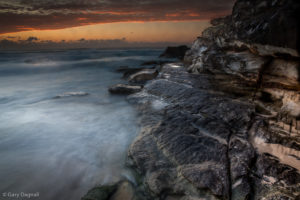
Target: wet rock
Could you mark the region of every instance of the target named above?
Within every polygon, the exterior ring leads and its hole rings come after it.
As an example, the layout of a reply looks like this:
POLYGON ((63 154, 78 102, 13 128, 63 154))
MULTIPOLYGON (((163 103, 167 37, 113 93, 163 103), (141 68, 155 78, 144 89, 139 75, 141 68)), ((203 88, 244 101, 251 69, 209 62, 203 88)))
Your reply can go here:
POLYGON ((143 195, 137 188, 136 189, 132 183, 126 180, 123 180, 111 185, 104 185, 96 187, 90 190, 89 190, 85 196, 80 199, 82 200, 145 200, 146 198, 145 199, 143 195))
POLYGON ((110 93, 115 94, 130 94, 138 92, 142 90, 142 86, 138 85, 133 85, 121 84, 117 84, 115 85, 108 88, 110 89, 108 89, 110 93))
MULTIPOLYGON (((258 172, 252 172, 253 163, 260 155, 251 144, 249 128, 255 120, 256 113, 274 117, 271 110, 263 105, 259 110, 251 94, 239 97, 233 96, 231 91, 224 90, 224 85, 232 86, 233 82, 244 83, 246 79, 239 79, 235 75, 223 76, 212 74, 190 74, 179 64, 167 64, 162 69, 159 76, 154 80, 146 84, 141 94, 137 93, 130 99, 139 98, 135 102, 141 105, 139 110, 142 114, 142 131, 130 148, 129 155, 132 161, 130 165, 142 176, 146 187, 154 197, 183 198, 190 199, 196 198, 247 199, 253 197, 253 173, 257 176, 258 172), (148 102, 162 97, 168 105, 158 112, 148 102)), ((254 133, 259 134, 259 129, 255 128, 254 133)), ((270 128, 266 128, 267 133, 272 133, 270 128)), ((255 85, 249 87, 255 89, 255 85)), ((241 85, 242 90, 245 85, 241 85)), ((261 197, 261 193, 256 194, 261 197)), ((283 143, 287 145, 288 141, 283 143)))
POLYGON ((157 77, 158 73, 158 71, 156 70, 149 69, 146 69, 142 70, 138 72, 131 75, 128 80, 130 81, 128 82, 135 83, 145 83, 145 82, 153 79, 157 77))
POLYGON ((176 62, 164 65, 155 79, 146 83, 142 91, 129 97, 130 100, 136 103, 141 114, 142 132, 129 149, 130 166, 141 175, 146 190, 153 199, 226 199, 238 200, 255 199, 298 199, 300 192, 298 164, 300 144, 299 135, 300 114, 299 49, 299 24, 295 16, 299 9, 299 2, 294 0, 262 1, 237 0, 232 15, 211 21, 213 26, 205 30, 186 53, 184 59, 184 67, 176 62), (156 98, 164 101, 167 105, 158 110, 153 108, 152 103, 156 98))
POLYGON ((88 191, 86 195, 80 199, 83 200, 109 200, 112 195, 117 189, 118 187, 116 183, 115 185, 111 185, 103 186, 96 187, 88 191))
MULTIPOLYGON (((176 194, 188 193, 193 195, 214 198, 218 196, 229 198, 230 194, 231 182, 244 177, 248 177, 248 173, 247 168, 243 166, 249 164, 254 155, 254 151, 246 140, 247 136, 247 124, 250 120, 250 114, 254 110, 249 104, 233 100, 223 95, 219 95, 212 93, 208 90, 197 89, 199 77, 185 72, 184 68, 179 66, 174 68, 173 65, 165 65, 162 71, 162 75, 167 74, 171 74, 170 78, 163 78, 164 76, 147 84, 144 89, 148 94, 164 98, 170 105, 165 108, 159 119, 147 125, 147 133, 143 132, 132 145, 128 154, 134 161, 132 165, 138 172, 145 176, 145 181, 152 191, 158 196, 162 195, 163 191, 171 191, 176 194), (184 81, 187 77, 189 82, 184 81)), ((250 188, 249 183, 245 181, 244 188, 238 190, 245 196, 249 195, 250 189, 246 190, 245 188, 250 188)), ((145 114, 148 116, 152 111, 151 106, 145 114)))
POLYGON ((110 200, 133 200, 135 191, 133 186, 130 182, 126 181, 122 181, 124 182, 119 183, 118 188, 115 192, 109 199, 110 200))
POLYGON ((183 45, 182 46, 174 47, 167 47, 167 48, 160 56, 160 57, 173 58, 177 58, 181 60, 183 59, 187 50, 189 50, 189 48, 187 46, 183 45))

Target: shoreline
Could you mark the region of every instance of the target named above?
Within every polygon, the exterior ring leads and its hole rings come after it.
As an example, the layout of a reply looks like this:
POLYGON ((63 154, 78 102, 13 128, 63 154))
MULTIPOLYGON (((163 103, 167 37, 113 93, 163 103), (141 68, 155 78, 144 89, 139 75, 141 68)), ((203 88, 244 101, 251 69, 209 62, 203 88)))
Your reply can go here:
POLYGON ((297 9, 291 0, 272 2, 268 0, 262 4, 248 0, 237 0, 233 8, 232 15, 210 21, 212 26, 203 31, 202 36, 197 38, 190 49, 186 52, 182 63, 166 63, 150 70, 143 70, 130 74, 128 83, 114 88, 113 93, 131 94, 128 99, 137 109, 140 114, 141 131, 129 148, 127 165, 138 174, 137 186, 130 185, 131 197, 126 199, 114 195, 119 194, 122 187, 118 186, 115 191, 100 200, 137 200, 142 199, 185 200, 216 199, 229 200, 267 200, 282 199, 297 200, 300 196, 300 117, 300 76, 299 47, 293 41, 298 40, 299 28, 290 12, 297 13, 297 9), (297 27, 286 32, 278 27, 297 27), (142 87, 133 89, 129 87, 136 84, 142 87), (262 18, 265 24, 261 26, 262 18), (289 38, 292 34, 296 38, 289 38))

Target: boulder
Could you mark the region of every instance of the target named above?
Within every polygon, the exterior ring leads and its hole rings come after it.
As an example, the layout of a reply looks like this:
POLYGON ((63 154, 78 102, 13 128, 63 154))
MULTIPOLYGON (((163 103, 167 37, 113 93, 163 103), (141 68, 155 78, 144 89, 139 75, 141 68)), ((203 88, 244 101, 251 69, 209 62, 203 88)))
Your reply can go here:
POLYGON ((188 47, 184 45, 176 47, 167 47, 165 51, 159 56, 161 57, 172 58, 176 58, 182 60, 183 60, 185 54, 188 49, 189 51, 189 47, 188 47))
POLYGON ((110 89, 108 89, 110 93, 115 94, 130 94, 134 93, 139 92, 142 90, 142 86, 138 85, 133 85, 121 84, 117 84, 112 86, 108 88, 110 89))

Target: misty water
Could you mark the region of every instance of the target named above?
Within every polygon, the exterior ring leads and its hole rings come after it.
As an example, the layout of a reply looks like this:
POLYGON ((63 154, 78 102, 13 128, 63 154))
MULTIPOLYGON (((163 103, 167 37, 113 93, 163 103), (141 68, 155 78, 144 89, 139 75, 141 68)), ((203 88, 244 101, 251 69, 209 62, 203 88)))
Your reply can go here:
MULTIPOLYGON (((137 117, 133 106, 129 104, 123 96, 112 96, 107 91, 107 86, 123 82, 122 75, 114 71, 120 66, 137 66, 144 61, 156 59, 162 49, 140 49, 138 50, 77 50, 42 52, 0 52, 0 182, 0 195, 4 193, 39 193, 39 197, 33 199, 52 200, 74 200, 79 199, 92 187, 96 185, 114 182, 121 178, 131 176, 124 166, 128 147, 138 132, 137 117)), ((0 199, 21 199, 19 198, 6 198, 2 195, 0 199)))

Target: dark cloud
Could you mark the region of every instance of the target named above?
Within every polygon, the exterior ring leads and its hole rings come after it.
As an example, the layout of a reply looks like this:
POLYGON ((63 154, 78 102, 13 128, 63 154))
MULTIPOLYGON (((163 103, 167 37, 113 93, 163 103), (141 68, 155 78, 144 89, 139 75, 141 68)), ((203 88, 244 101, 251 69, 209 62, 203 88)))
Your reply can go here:
POLYGON ((234 0, 158 0, 55 0, 0 0, 0 33, 14 32, 35 29, 55 29, 101 23, 132 21, 158 21, 193 20, 210 19, 214 17, 225 15, 230 13, 234 0))

